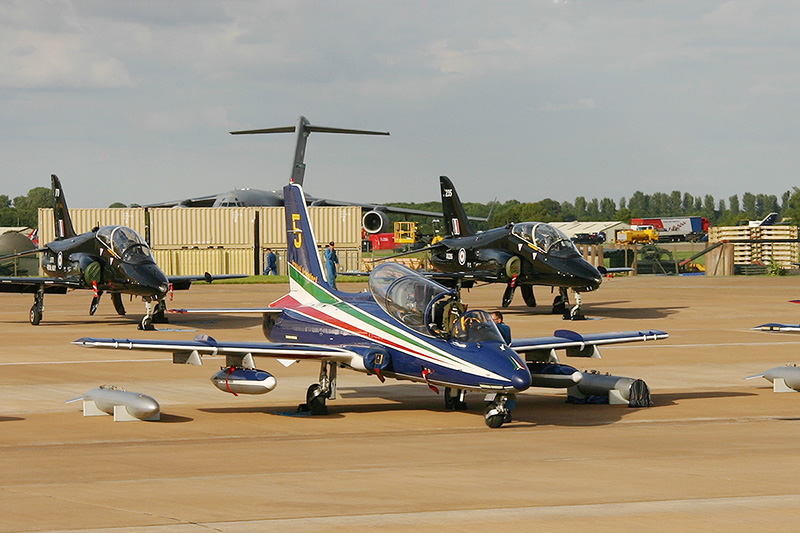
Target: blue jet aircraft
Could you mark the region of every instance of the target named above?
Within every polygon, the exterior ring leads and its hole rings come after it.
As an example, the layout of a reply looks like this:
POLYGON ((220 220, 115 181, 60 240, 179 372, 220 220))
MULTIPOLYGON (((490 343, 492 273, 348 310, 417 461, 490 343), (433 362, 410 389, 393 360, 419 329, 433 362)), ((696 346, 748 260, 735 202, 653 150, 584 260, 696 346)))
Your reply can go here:
MULTIPOLYGON (((321 363, 318 382, 309 386, 303 408, 314 414, 327 413, 326 400, 335 398, 338 368, 346 368, 375 376, 382 381, 388 378, 425 383, 435 391, 444 386, 446 407, 463 410, 466 391, 487 393, 486 424, 494 429, 509 421, 516 394, 531 386, 533 376, 523 355, 534 361, 549 361, 549 371, 533 363, 540 384, 545 373, 561 384, 547 386, 568 387, 580 381, 573 368, 558 364, 555 349, 566 349, 568 355, 597 356, 597 344, 664 339, 667 333, 656 330, 586 335, 560 330, 550 337, 515 340, 507 346, 488 312, 479 310, 464 311, 455 291, 398 264, 388 262, 374 269, 369 278, 369 292, 347 293, 331 288, 321 263, 301 186, 292 182, 284 188, 290 292, 263 309, 250 309, 264 315, 263 330, 269 342, 224 342, 200 335, 192 341, 80 338, 72 344, 97 348, 151 350, 173 352, 173 363, 201 364, 201 355, 225 355, 227 364, 211 379, 220 390, 232 393, 263 393, 273 389, 277 380, 267 372, 255 368, 253 357, 271 357, 287 362, 311 360, 321 363)), ((216 309, 195 310, 195 312, 232 311, 216 309)))

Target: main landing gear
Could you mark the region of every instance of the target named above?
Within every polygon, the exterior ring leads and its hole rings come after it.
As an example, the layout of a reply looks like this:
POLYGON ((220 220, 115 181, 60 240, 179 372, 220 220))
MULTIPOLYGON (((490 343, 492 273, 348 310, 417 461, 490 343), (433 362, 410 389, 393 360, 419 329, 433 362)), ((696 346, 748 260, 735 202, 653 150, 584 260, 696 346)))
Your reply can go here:
POLYGON ((326 404, 326 400, 336 398, 336 391, 337 367, 336 363, 322 361, 320 371, 319 382, 309 386, 306 395, 306 403, 298 406, 298 412, 307 412, 313 415, 328 415, 328 410, 326 404))
MULTIPOLYGON (((484 415, 486 425, 491 428, 497 428, 512 420, 511 413, 515 405, 515 396, 512 394, 509 395, 503 394, 492 393, 487 395, 485 399, 486 407, 484 415)), ((460 389, 454 389, 446 387, 444 393, 445 408, 449 410, 462 411, 468 409, 465 399, 467 391, 460 389)))
POLYGON ((44 305, 44 286, 40 285, 37 289, 34 298, 34 303, 30 310, 29 318, 31 325, 39 325, 43 317, 44 305))
MULTIPOLYGON (((529 307, 536 307, 537 303, 534 294, 532 285, 521 285, 520 290, 526 305, 529 307)), ((502 305, 505 308, 509 306, 513 299, 516 287, 516 279, 512 279, 507 286, 503 294, 502 305)))

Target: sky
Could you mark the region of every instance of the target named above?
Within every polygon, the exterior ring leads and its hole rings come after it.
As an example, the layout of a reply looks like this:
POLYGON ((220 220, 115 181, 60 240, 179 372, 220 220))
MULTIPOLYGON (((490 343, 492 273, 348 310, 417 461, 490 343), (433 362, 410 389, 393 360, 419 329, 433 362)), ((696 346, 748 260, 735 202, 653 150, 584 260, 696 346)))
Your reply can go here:
POLYGON ((389 131, 389 138, 313 133, 307 144, 305 189, 313 196, 363 202, 438 202, 438 175, 449 175, 464 202, 574 200, 576 196, 619 199, 639 190, 645 193, 679 191, 724 198, 746 192, 780 195, 800 182, 800 13, 795 2, 776 0, 717 1, 709 0, 621 1, 606 0, 406 1, 357 0, 323 1, 83 0, 0 0, 0 193, 14 198, 37 186, 49 187, 49 174, 59 174, 71 207, 105 207, 114 202, 145 204, 223 192, 235 188, 279 189, 289 178, 294 146, 293 134, 231 136, 229 131, 294 125, 301 114, 319 126, 389 131))

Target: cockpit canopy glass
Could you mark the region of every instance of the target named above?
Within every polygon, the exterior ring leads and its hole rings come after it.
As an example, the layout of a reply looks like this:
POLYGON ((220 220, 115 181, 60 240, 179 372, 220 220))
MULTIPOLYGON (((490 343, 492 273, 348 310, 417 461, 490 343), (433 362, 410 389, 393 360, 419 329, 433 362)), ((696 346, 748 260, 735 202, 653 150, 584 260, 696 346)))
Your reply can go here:
POLYGON ((435 282, 400 264, 387 262, 379 265, 370 274, 369 283, 370 289, 376 301, 385 311, 396 319, 412 329, 420 333, 431 335, 429 324, 432 320, 432 313, 433 303, 445 297, 454 295, 453 291, 435 282))
POLYGON ((545 253, 557 257, 565 258, 580 255, 573 242, 562 232, 553 226, 545 223, 537 222, 527 222, 515 224, 512 229, 512 234, 525 241, 532 244, 545 253))
POLYGON ((471 310, 461 315, 454 323, 452 333, 452 339, 458 341, 467 343, 476 342, 484 342, 491 341, 504 342, 502 337, 496 325, 488 312, 481 310, 471 310))
POLYGON ((124 262, 134 264, 139 264, 147 262, 154 262, 149 246, 147 244, 137 232, 130 228, 123 226, 103 226, 97 232, 97 238, 113 252, 117 257, 121 258, 124 262))

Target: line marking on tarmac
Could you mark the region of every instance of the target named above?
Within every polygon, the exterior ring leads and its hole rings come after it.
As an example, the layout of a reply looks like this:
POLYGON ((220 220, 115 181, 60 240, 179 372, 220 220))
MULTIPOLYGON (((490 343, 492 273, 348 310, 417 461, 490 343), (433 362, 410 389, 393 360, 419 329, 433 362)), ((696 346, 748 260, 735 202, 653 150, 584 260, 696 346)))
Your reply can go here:
POLYGON ((157 362, 172 361, 172 358, 160 358, 156 359, 135 359, 113 360, 91 360, 69 361, 41 361, 11 362, 6 362, 0 363, 0 366, 11 366, 34 365, 52 365, 75 364, 104 363, 124 363, 147 362, 157 362))
MULTIPOLYGON (((659 513, 707 512, 724 510, 739 511, 745 508, 776 509, 794 508, 800 505, 800 494, 774 495, 642 501, 638 502, 555 505, 409 512, 394 512, 353 515, 340 515, 294 518, 283 518, 209 522, 188 522, 180 519, 170 518, 175 523, 152 526, 136 526, 136 531, 163 532, 180 530, 192 531, 210 528, 231 533, 256 530, 297 531, 316 531, 326 527, 349 528, 384 528, 388 526, 418 528, 424 524, 476 524, 491 522, 501 523, 540 519, 620 517, 659 513)), ((87 528, 80 531, 108 531, 108 528, 96 529, 87 528)), ((769 517, 765 517, 765 523, 769 523, 769 517)), ((133 528, 118 528, 123 531, 133 528)))

